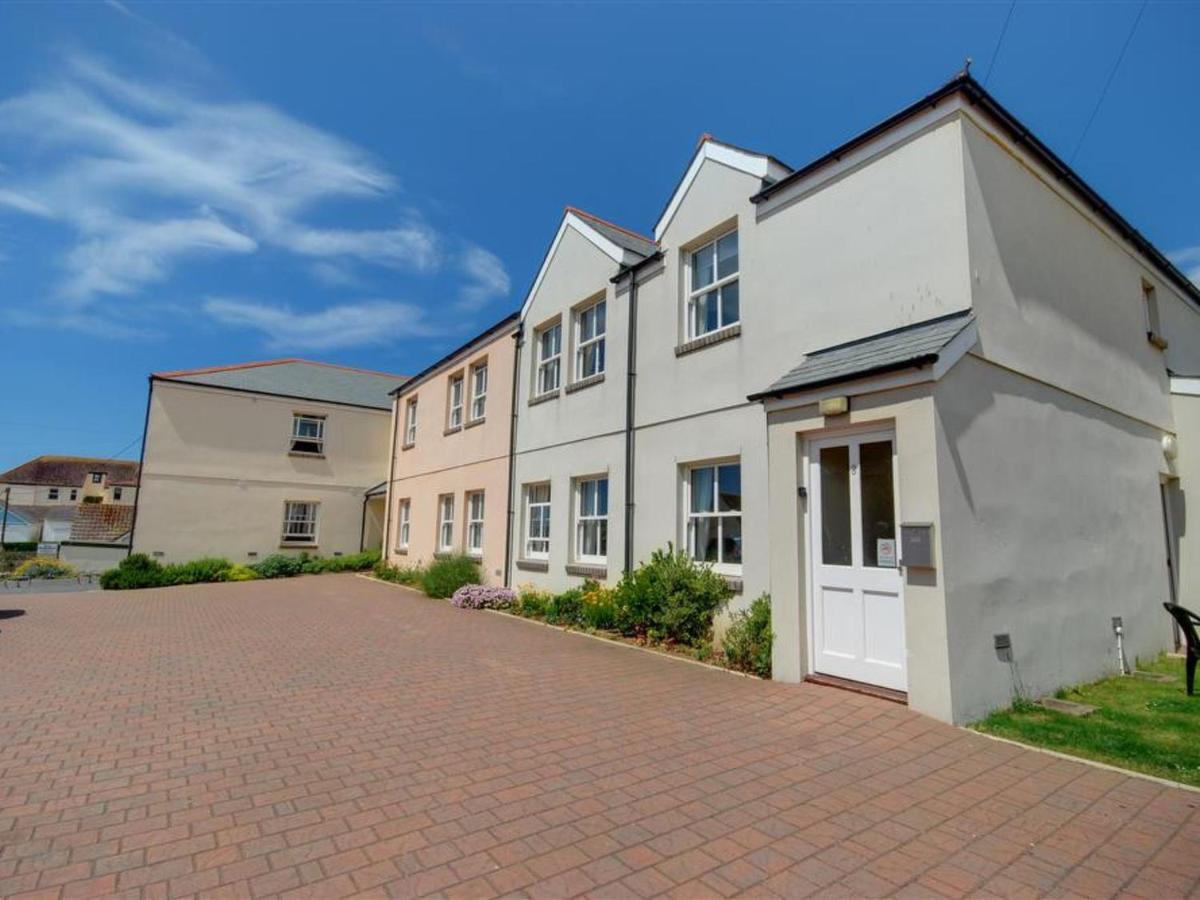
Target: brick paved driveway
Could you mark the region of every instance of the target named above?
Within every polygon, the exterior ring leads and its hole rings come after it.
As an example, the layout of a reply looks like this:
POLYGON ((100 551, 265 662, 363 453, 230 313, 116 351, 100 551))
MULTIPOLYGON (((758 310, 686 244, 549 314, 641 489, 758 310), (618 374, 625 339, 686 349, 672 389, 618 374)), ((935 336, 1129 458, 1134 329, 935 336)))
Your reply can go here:
POLYGON ((931 721, 895 705, 826 688, 765 684, 485 613, 467 612, 352 575, 257 583, 209 585, 137 593, 20 597, 29 614, 0 625, 0 894, 262 895, 298 891, 322 897, 353 893, 568 896, 853 895, 1061 894, 1179 896, 1200 892, 1200 795, 1006 745, 931 721))

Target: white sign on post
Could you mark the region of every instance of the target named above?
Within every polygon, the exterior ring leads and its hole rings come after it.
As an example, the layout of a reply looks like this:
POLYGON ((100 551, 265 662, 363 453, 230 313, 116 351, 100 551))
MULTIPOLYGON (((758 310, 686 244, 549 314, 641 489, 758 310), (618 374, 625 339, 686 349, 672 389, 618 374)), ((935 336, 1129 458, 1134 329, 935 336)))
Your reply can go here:
POLYGON ((55 542, 39 542, 37 546, 37 555, 43 557, 48 557, 57 558, 59 554, 59 543, 55 542))
POLYGON ((877 566, 882 567, 893 568, 897 567, 896 544, 895 539, 877 539, 877 566))

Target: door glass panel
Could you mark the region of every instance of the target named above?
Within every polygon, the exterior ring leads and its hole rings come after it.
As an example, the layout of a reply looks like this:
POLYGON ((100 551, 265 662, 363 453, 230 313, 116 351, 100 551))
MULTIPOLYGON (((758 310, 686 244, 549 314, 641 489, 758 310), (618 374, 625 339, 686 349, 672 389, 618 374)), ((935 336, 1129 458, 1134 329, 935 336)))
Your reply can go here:
POLYGON ((860 457, 863 564, 868 567, 896 567, 894 496, 892 454, 892 441, 879 441, 861 444, 859 450, 860 457))
POLYGON ((821 490, 822 562, 826 565, 839 565, 848 566, 852 564, 851 542, 850 465, 849 446, 821 448, 819 459, 821 490))

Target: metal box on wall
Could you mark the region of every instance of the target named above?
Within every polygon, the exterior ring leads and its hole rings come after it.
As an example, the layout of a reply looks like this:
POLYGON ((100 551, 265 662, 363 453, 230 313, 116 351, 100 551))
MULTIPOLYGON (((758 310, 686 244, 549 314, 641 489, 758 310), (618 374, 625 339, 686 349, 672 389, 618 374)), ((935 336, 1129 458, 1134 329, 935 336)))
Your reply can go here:
POLYGON ((933 523, 902 523, 900 527, 901 539, 901 566, 912 568, 934 568, 934 556, 932 539, 933 523))

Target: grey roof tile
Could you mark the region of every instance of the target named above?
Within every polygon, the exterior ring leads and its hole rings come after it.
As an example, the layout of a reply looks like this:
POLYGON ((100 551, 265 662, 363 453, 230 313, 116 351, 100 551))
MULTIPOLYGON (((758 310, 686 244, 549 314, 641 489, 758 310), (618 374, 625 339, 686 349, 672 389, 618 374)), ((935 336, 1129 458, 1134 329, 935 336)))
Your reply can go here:
POLYGON ((405 380, 404 376, 373 372, 298 359, 286 359, 245 365, 160 373, 155 375, 156 379, 174 381, 313 400, 384 409, 392 408, 389 393, 405 380))
POLYGON ((648 257, 659 251, 659 246, 654 240, 623 228, 576 207, 568 207, 568 211, 576 214, 606 238, 624 249, 629 250, 643 257, 648 257))
POLYGON ((802 361, 763 391, 752 395, 752 399, 835 383, 882 371, 894 370, 935 360, 948 343, 973 321, 973 315, 968 309, 849 342, 814 351, 806 355, 802 361))

